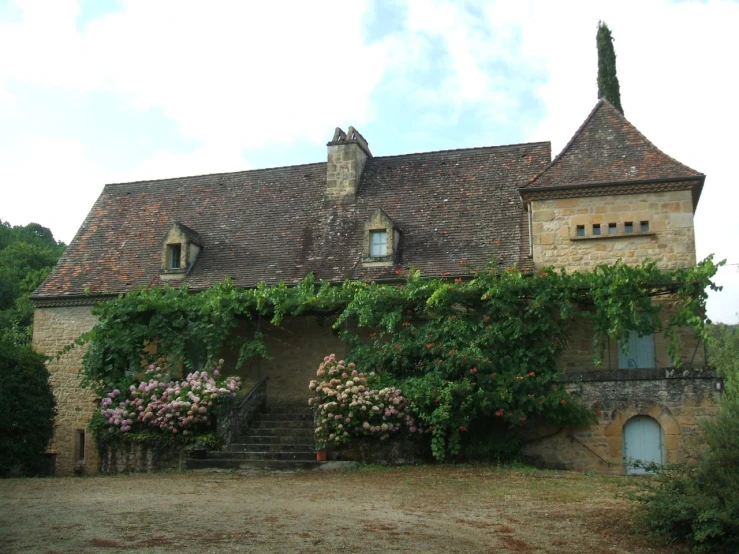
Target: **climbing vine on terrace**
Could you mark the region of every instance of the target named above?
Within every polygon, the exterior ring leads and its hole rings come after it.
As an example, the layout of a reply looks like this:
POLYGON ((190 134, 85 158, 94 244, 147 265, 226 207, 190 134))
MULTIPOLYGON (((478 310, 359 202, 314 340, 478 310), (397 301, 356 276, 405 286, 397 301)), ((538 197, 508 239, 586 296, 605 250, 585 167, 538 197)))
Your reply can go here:
POLYGON ((336 323, 353 320, 372 330, 369 342, 356 334, 346 334, 353 343, 352 358, 362 369, 379 371, 408 398, 418 417, 433 432, 432 449, 436 457, 444 457, 472 444, 475 450, 487 450, 479 441, 498 437, 498 444, 511 444, 519 434, 515 431, 533 418, 556 424, 578 425, 587 422, 589 414, 565 391, 554 386, 559 373, 557 362, 568 341, 568 331, 582 318, 593 321, 595 363, 599 363, 608 336, 625 346, 632 328, 643 334, 662 331, 668 336, 673 364, 680 365, 676 331, 681 327, 690 326, 699 337, 703 337, 703 307, 716 267, 710 258, 691 270, 663 271, 650 262, 634 267, 619 264, 598 267, 593 272, 568 274, 547 269, 528 276, 514 270, 485 272, 468 281, 425 280, 413 273, 401 287, 390 287, 378 284, 348 283, 348 303, 336 323), (666 302, 654 302, 652 297, 670 295, 668 318, 660 316, 666 302))
POLYGON ((711 279, 717 267, 710 257, 692 269, 660 270, 652 261, 633 267, 619 263, 586 272, 565 273, 547 269, 527 275, 514 269, 483 271, 470 280, 426 279, 413 270, 393 284, 354 281, 338 285, 316 282, 310 275, 295 287, 280 285, 241 289, 228 282, 194 294, 184 288, 142 289, 96 306, 98 324, 79 341, 89 344, 83 367, 83 381, 101 393, 129 385, 145 364, 161 362, 195 368, 219 358, 225 350, 239 352, 237 366, 251 358, 268 356, 262 334, 266 321, 278 324, 287 316, 318 314, 335 317, 334 325, 353 346, 350 357, 361 371, 377 371, 389 384, 399 387, 432 435, 432 449, 439 459, 456 453, 479 436, 489 437, 491 429, 507 443, 527 421, 541 418, 556 424, 577 424, 587 420, 587 413, 564 391, 553 386, 558 374, 557 361, 568 341, 568 330, 582 317, 593 322, 596 364, 602 355, 606 336, 625 343, 632 329, 644 334, 661 331, 668 337, 673 364, 679 365, 676 330, 688 326, 702 339, 706 288, 716 288, 711 279), (665 318, 660 313, 669 302, 670 310, 665 318), (667 296, 665 303, 652 301, 657 296, 667 296))

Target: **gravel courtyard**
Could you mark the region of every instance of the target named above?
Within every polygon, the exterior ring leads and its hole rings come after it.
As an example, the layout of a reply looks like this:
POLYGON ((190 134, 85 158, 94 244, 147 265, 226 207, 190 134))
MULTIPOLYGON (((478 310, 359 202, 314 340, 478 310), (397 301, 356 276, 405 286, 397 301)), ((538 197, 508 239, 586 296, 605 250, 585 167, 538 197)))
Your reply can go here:
POLYGON ((386 553, 517 553, 521 552, 578 554, 675 553, 682 550, 658 547, 627 531, 628 502, 617 497, 634 482, 623 477, 591 476, 566 472, 502 469, 491 466, 429 466, 283 473, 248 471, 233 473, 198 472, 78 478, 14 479, 0 481, 0 552, 58 553, 127 552, 168 553, 178 552, 217 553, 245 552, 266 553, 386 553))

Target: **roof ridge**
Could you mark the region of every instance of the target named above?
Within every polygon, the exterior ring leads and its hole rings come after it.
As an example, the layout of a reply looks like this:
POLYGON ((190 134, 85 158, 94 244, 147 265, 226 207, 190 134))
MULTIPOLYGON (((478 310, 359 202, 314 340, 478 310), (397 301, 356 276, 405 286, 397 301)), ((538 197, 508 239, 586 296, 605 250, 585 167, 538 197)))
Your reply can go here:
POLYGON ((317 166, 324 165, 328 162, 315 162, 300 164, 281 166, 274 166, 263 168, 248 169, 238 171, 209 173, 174 177, 155 179, 148 179, 132 181, 127 181, 112 183, 105 183, 105 187, 110 186, 129 185, 147 183, 156 183, 192 179, 199 179, 205 177, 209 177, 233 175, 271 171, 280 169, 297 168, 302 168, 310 166, 317 166))
POLYGON ((445 153, 463 152, 467 151, 482 150, 493 150, 529 146, 551 145, 550 141, 537 141, 535 142, 528 142, 499 145, 493 145, 477 147, 462 148, 439 150, 435 150, 420 152, 412 152, 408 153, 383 156, 376 156, 372 158, 373 160, 404 157, 411 156, 418 156, 445 153))
MULTIPOLYGON (((228 176, 251 173, 255 173, 278 170, 305 168, 312 166, 319 166, 324 165, 328 162, 323 161, 300 164, 241 170, 242 171, 208 173, 156 179, 149 179, 111 183, 106 183, 103 187, 155 183, 161 183, 194 179, 200 179, 205 177, 228 176)), ((378 160, 417 156, 470 151, 497 150, 528 146, 551 145, 550 141, 537 141, 499 145, 495 145, 476 147, 426 151, 384 156, 377 156, 371 159, 378 160)))
POLYGON ((607 104, 619 113, 620 115, 648 144, 660 153, 672 161, 694 173, 696 177, 704 174, 683 163, 666 153, 658 147, 648 138, 629 120, 625 116, 624 114, 618 111, 616 107, 603 97, 601 101, 607 104))
POLYGON ((521 188, 525 188, 531 185, 535 182, 546 172, 552 167, 562 158, 572 145, 576 139, 582 132, 585 127, 594 116, 597 111, 603 104, 606 100, 601 97, 589 114, 565 146, 555 158, 540 172, 521 188))

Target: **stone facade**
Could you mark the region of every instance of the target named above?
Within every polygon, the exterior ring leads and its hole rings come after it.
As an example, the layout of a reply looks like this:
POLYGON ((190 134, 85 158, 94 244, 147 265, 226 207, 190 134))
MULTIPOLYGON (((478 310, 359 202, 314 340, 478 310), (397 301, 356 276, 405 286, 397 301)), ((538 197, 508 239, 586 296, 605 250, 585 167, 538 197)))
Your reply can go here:
MULTIPOLYGON (((84 348, 75 348, 57 359, 51 359, 47 364, 50 375, 50 380, 57 403, 57 414, 54 424, 54 435, 48 451, 56 454, 55 475, 69 475, 75 473, 97 473, 99 463, 97 449, 87 428, 90 418, 97 408, 96 397, 88 390, 80 387, 79 376, 84 348)), ((91 306, 58 307, 36 308, 34 319, 33 344, 35 349, 49 356, 53 356, 65 346, 72 343, 82 334, 88 331, 94 326, 96 319, 91 313, 91 306)))
POLYGON ((689 460, 695 457, 698 451, 694 441, 701 421, 714 416, 718 409, 720 382, 711 372, 650 369, 570 373, 564 386, 573 392, 579 393, 583 401, 596 410, 597 422, 583 429, 539 427, 529 438, 524 454, 548 466, 571 470, 624 473, 624 425, 635 416, 648 416, 660 424, 664 461, 668 463, 689 460))
MULTIPOLYGON (((333 320, 311 316, 294 318, 286 318, 279 327, 266 322, 259 324, 260 330, 263 334, 267 351, 271 359, 262 359, 246 363, 236 374, 251 382, 256 382, 264 377, 268 378, 267 391, 268 403, 306 403, 309 396, 308 383, 315 378, 319 363, 329 354, 333 353, 341 359, 345 356, 348 348, 346 343, 342 342, 332 327, 333 320)), ((227 353, 224 357, 227 369, 235 367, 237 357, 236 353, 227 353)), ((239 332, 253 333, 257 324, 253 323, 239 332)))
MULTIPOLYGON (((661 192, 650 192, 543 199, 532 199, 531 204, 534 264, 539 267, 552 266, 576 270, 592 269, 595 265, 612 263, 618 259, 629 264, 637 264, 649 259, 655 260, 661 268, 691 267, 696 264, 693 219, 693 201, 690 189, 661 192), (643 222, 649 228, 642 231, 643 222), (594 229, 599 230, 600 235, 594 235, 594 229)), ((568 193, 572 195, 582 191, 573 190, 568 193)))
MULTIPOLYGON (((400 269, 417 268, 427 277, 470 277, 494 256, 501 265, 533 269, 549 266, 584 271, 619 260, 632 265, 652 258, 664 270, 696 265, 693 217, 706 176, 663 154, 606 101, 601 99, 562 153, 552 160, 548 142, 373 158, 365 138, 351 126, 346 134, 338 127, 328 145, 327 163, 158 181, 107 186, 56 269, 36 292, 35 348, 51 356, 95 324, 88 306, 64 306, 65 302, 90 302, 87 294, 112 295, 175 278, 195 290, 209 288, 230 275, 236 286, 298 282, 308 273, 327 281, 396 279, 400 269), (386 230, 387 256, 371 256, 370 233, 386 230)), ((535 435, 527 451, 553 466, 602 471, 623 471, 622 427, 637 414, 659 422, 666 461, 677 460, 700 419, 716 413, 716 380, 708 373, 690 372, 705 365, 703 349, 687 331, 679 336, 684 370, 662 369, 671 365, 664 337, 633 338, 654 368, 643 364, 644 356, 631 360, 642 369, 620 371, 618 345, 609 341, 600 368, 593 365, 592 326, 587 319, 572 326, 569 345, 561 360, 566 386, 581 392, 585 402, 599 402, 599 421, 586 430, 555 429, 535 435)), ((330 352, 344 358, 347 349, 332 328, 330 319, 299 317, 275 326, 263 321, 244 324, 238 332, 263 332, 271 359, 248 363, 238 373, 252 384, 268 376, 267 403, 304 403, 319 360, 330 352)), ((48 364, 59 408, 51 450, 57 453, 57 474, 98 471, 97 452, 84 433, 96 400, 77 385, 83 351, 75 350, 48 364)), ((236 353, 224 353, 227 367, 235 367, 236 353)), ((142 453, 129 453, 120 458, 124 460, 142 459, 142 453)), ((670 315, 670 298, 663 298, 665 317, 670 315)))

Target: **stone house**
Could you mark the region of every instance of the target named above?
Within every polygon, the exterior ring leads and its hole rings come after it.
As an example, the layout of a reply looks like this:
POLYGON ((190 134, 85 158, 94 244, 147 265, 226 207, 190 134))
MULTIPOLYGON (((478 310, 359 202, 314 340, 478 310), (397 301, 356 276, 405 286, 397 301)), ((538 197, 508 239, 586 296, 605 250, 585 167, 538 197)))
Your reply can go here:
MULTIPOLYGON (((705 177, 659 151, 609 103, 601 99, 560 155, 552 160, 550 144, 545 142, 378 157, 373 157, 365 138, 351 126, 346 134, 338 128, 328 146, 327 162, 241 172, 107 185, 54 271, 32 296, 35 305, 34 346, 51 355, 95 324, 90 308, 99 300, 140 287, 187 284, 192 290, 202 290, 230 277, 237 286, 298 282, 310 272, 324 281, 397 279, 397 269, 419 268, 425 276, 466 277, 487 264, 494 252, 499 263, 529 269, 550 265, 581 270, 620 259, 631 264, 650 258, 666 269, 695 265, 693 218, 705 177)), ((660 462, 683 459, 687 436, 695 431, 698 420, 715 413, 718 383, 710 372, 702 372, 703 350, 689 337, 684 337, 682 357, 690 370, 670 370, 662 336, 632 337, 628 357, 610 343, 605 366, 593 368, 592 333, 585 324, 572 330, 572 342, 562 361, 567 386, 578 388, 586 399, 601 403, 599 421, 586 430, 555 429, 531 440, 527 452, 559 467, 623 473, 625 457, 649 457, 660 462)), ((268 375, 280 400, 303 402, 317 361, 329 352, 346 353, 329 326, 305 316, 266 330, 267 345, 274 358, 247 369, 253 377, 268 375)), ((99 461, 84 432, 96 406, 94 396, 77 385, 82 353, 74 350, 48 364, 58 406, 52 450, 57 453, 57 474, 69 474, 76 465, 95 473, 99 461)))

